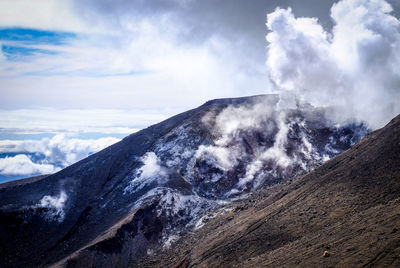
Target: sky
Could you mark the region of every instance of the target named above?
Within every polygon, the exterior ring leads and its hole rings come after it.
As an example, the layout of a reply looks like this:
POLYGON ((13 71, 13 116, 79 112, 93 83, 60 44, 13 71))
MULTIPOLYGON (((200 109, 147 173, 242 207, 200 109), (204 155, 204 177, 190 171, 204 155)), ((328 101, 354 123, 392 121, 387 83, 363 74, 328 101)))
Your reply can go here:
POLYGON ((395 70, 400 59, 399 23, 400 1, 368 0, 302 0, 156 0, 152 1, 138 0, 0 0, 0 182, 32 175, 52 173, 119 140, 129 134, 176 114, 200 105, 209 99, 271 93, 276 91, 293 93, 316 105, 335 99, 334 104, 353 108, 348 111, 361 119, 373 118, 377 128, 397 111, 395 99, 399 96, 399 73, 395 70), (379 103, 379 110, 369 108, 373 102, 379 103), (349 96, 346 100, 338 97, 345 93, 349 96), (371 68, 369 62, 374 62, 377 68, 371 68))

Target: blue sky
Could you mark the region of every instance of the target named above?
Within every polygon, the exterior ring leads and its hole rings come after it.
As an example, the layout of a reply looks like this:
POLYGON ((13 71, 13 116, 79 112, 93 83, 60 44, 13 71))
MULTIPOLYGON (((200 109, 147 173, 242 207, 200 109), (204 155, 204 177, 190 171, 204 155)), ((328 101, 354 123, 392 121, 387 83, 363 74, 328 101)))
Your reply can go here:
POLYGON ((42 49, 33 47, 36 45, 51 45, 56 46, 67 45, 69 40, 77 38, 76 34, 72 33, 52 31, 49 31, 38 29, 20 28, 4 28, 0 29, 0 41, 4 43, 1 47, 2 52, 8 61, 24 61, 29 60, 26 58, 37 56, 35 57, 54 55, 58 54, 59 52, 49 49, 42 49))
MULTIPOLYGON (((364 86, 353 82, 361 69, 341 64, 350 52, 341 47, 340 34, 330 33, 335 24, 339 33, 345 33, 343 25, 355 23, 367 34, 369 30, 362 18, 355 22, 348 19, 344 11, 337 16, 341 21, 335 21, 331 7, 335 0, 285 0, 255 1, 227 0, 216 1, 178 0, 165 1, 117 0, 39 0, 1 0, 0 5, 0 140, 0 176, 13 178, 52 172, 112 143, 129 134, 176 114, 200 105, 209 99, 261 94, 285 90, 294 82, 302 90, 307 87, 318 88, 322 92, 332 92, 332 88, 364 86), (283 43, 283 39, 271 38, 267 43, 266 36, 271 31, 278 36, 281 28, 265 25, 269 13, 286 18, 294 39, 302 36, 310 39, 303 44, 297 40, 298 51, 291 51, 291 43, 283 43), (298 59, 309 57, 310 51, 317 56, 316 69, 306 75, 322 77, 318 70, 331 70, 334 76, 324 77, 326 84, 317 84, 319 79, 301 80, 305 66, 314 66, 298 59), (278 55, 293 55, 300 51, 301 55, 285 66, 285 57, 276 61, 268 53, 276 42, 282 49, 278 55), (343 66, 352 74, 343 81, 337 81, 337 66, 343 66), (56 165, 51 151, 61 151, 65 161, 56 165), (325 49, 336 58, 329 62, 319 58, 325 49), (25 171, 11 176, 4 171, 6 167, 25 171), (315 17, 315 21, 291 18, 292 13, 297 17, 315 17), (279 13, 277 6, 292 8, 286 13, 279 13), (286 72, 297 76, 281 76, 286 72), (305 32, 301 32, 304 27, 312 27, 305 32), (35 152, 45 157, 33 157, 35 152), (309 35, 311 28, 316 36, 309 35), (25 156, 16 158, 16 153, 25 156)), ((371 0, 343 0, 339 6, 346 6, 349 11, 361 8, 378 10, 378 15, 370 11, 372 20, 391 14, 398 17, 399 1, 388 1, 394 9, 389 11, 384 0, 375 1, 379 7, 371 7, 371 0)), ((349 37, 356 47, 363 42, 364 37, 354 34, 349 37)), ((390 89, 392 93, 379 94, 383 102, 394 98, 391 94, 399 89, 390 89)), ((396 85, 399 74, 393 73, 384 80, 396 85)), ((301 91, 299 95, 312 96, 306 100, 315 100, 315 92, 301 91)), ((353 61, 358 62, 360 55, 373 60, 368 53, 356 54, 353 61)), ((350 99, 364 99, 365 94, 354 93, 350 99)), ((373 98, 377 96, 367 85, 366 93, 373 98)), ((388 42, 396 45, 396 31, 388 42)), ((393 69, 385 69, 387 74, 393 69)), ((358 18, 352 14, 350 18, 358 18)))
POLYGON ((22 43, 27 45, 32 44, 32 45, 39 44, 62 45, 68 44, 68 40, 77 38, 77 35, 73 33, 57 31, 53 31, 37 29, 27 28, 21 28, 17 27, 11 28, 4 28, 0 29, 0 40, 5 41, 18 41, 22 43))

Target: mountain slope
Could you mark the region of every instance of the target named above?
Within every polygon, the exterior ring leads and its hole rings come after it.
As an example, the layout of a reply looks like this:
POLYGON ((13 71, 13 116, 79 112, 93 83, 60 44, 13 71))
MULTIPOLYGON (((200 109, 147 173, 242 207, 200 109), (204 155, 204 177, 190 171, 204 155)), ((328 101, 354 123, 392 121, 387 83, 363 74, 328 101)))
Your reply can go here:
POLYGON ((329 161, 310 173, 293 181, 256 193, 248 200, 234 204, 231 212, 215 218, 194 233, 178 241, 175 248, 149 256, 140 266, 163 267, 173 266, 178 267, 334 267, 399 267, 400 262, 400 117, 399 115, 384 128, 369 134, 359 143, 349 150, 329 161))
POLYGON ((104 266, 111 265, 125 266, 137 262, 156 251, 170 247, 178 238, 199 227, 206 221, 208 212, 217 211, 235 200, 244 198, 252 191, 286 181, 306 172, 357 143, 368 131, 363 124, 352 123, 337 125, 326 118, 327 110, 304 106, 289 110, 279 110, 276 105, 278 98, 275 94, 242 98, 215 100, 131 135, 119 142, 55 174, 36 180, 9 184, 0 188, 0 261, 4 267, 28 267, 47 266, 80 254, 84 254, 88 265, 104 266))

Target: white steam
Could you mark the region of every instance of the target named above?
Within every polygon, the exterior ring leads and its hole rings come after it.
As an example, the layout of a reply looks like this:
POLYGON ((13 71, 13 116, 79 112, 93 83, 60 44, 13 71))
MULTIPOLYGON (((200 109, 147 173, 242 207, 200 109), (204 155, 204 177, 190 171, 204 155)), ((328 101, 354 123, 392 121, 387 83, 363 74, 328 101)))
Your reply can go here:
POLYGON ((240 106, 238 107, 230 106, 222 111, 216 118, 215 126, 218 133, 222 134, 222 137, 216 141, 216 144, 222 146, 227 146, 231 142, 232 138, 236 136, 239 131, 249 129, 257 130, 262 128, 263 130, 268 132, 271 129, 264 129, 260 122, 264 122, 271 118, 275 109, 275 105, 265 102, 260 102, 247 106, 240 106))
MULTIPOLYGON (((274 105, 269 105, 263 102, 259 102, 248 106, 240 106, 238 107, 230 106, 225 109, 216 117, 213 129, 214 133, 218 138, 215 140, 214 145, 205 146, 201 145, 196 153, 196 158, 203 158, 207 163, 217 167, 224 171, 227 171, 231 169, 237 164, 238 160, 244 153, 244 149, 241 145, 241 138, 239 134, 242 131, 251 130, 255 131, 260 130, 267 133, 273 131, 273 125, 263 124, 261 123, 266 122, 274 117, 274 105)), ((207 113, 203 119, 204 123, 209 124, 208 120, 214 116, 207 113)))
POLYGON ((331 16, 334 22, 332 33, 326 32, 318 22, 317 18, 296 18, 290 8, 286 9, 278 8, 267 16, 267 27, 271 32, 266 36, 269 43, 267 62, 271 80, 282 92, 283 105, 292 105, 295 98, 305 101, 317 106, 323 106, 330 105, 339 106, 341 116, 354 117, 366 121, 374 128, 380 127, 400 112, 400 45, 400 21, 391 14, 392 8, 385 0, 343 0, 333 5, 331 12, 331 16))
POLYGON ((50 221, 55 220, 59 221, 57 222, 61 222, 64 220, 65 214, 64 208, 67 200, 67 194, 63 191, 62 190, 58 196, 51 196, 47 195, 42 198, 39 202, 40 203, 34 207, 39 208, 45 208, 49 210, 45 213, 45 218, 50 221))
POLYGON ((239 179, 238 186, 243 187, 249 182, 253 181, 257 173, 260 172, 265 164, 265 162, 269 160, 276 163, 276 167, 286 168, 292 163, 292 159, 287 155, 285 148, 285 143, 287 142, 287 138, 289 126, 285 121, 285 116, 286 116, 284 112, 280 112, 277 118, 278 126, 279 131, 277 132, 273 146, 260 153, 246 168, 246 173, 244 177, 239 179))
POLYGON ((257 189, 263 185, 277 182, 309 170, 341 152, 345 148, 353 145, 363 137, 368 130, 363 124, 354 124, 354 122, 342 124, 328 119, 326 115, 331 109, 321 109, 308 105, 301 105, 293 109, 285 109, 278 105, 277 100, 271 101, 273 96, 267 96, 254 102, 238 106, 229 106, 216 115, 215 111, 211 111, 202 118, 202 122, 210 129, 214 138, 211 144, 200 145, 194 156, 197 162, 195 168, 199 167, 203 174, 212 174, 202 177, 204 184, 225 183, 234 183, 230 190, 224 194, 228 197, 242 193, 248 190, 257 189), (325 134, 324 129, 329 130, 325 134))
POLYGON ((140 190, 155 181, 162 181, 167 175, 165 168, 160 165, 160 160, 154 152, 148 152, 142 156, 140 160, 144 165, 140 168, 134 171, 132 175, 133 178, 129 185, 125 188, 124 193, 131 192, 135 192, 140 190))
MULTIPOLYGON (((261 186, 262 182, 257 179, 267 177, 264 169, 266 165, 271 165, 278 169, 283 170, 294 164, 302 163, 301 159, 295 159, 287 154, 286 146, 288 142, 288 132, 295 123, 302 123, 295 121, 290 122, 285 111, 278 108, 275 102, 268 99, 263 99, 262 101, 240 106, 230 106, 221 111, 216 117, 212 130, 216 138, 212 145, 200 145, 195 155, 196 159, 202 160, 210 166, 216 167, 224 172, 235 170, 239 164, 245 160, 246 165, 244 175, 238 178, 237 184, 227 195, 239 193, 248 188, 248 182, 255 187, 261 186), (269 145, 262 145, 257 143, 257 137, 252 135, 257 132, 262 133, 265 137, 269 137, 273 140, 273 144, 269 145)), ((304 138, 303 144, 299 146, 305 153, 309 154, 311 144, 304 138)), ((223 174, 213 174, 211 181, 213 184, 222 178, 223 174)), ((212 115, 206 114, 203 119, 203 123, 211 125, 211 121, 212 115)), ((270 175, 273 177, 279 176, 275 170, 272 170, 270 175)), ((304 166, 305 171, 308 168, 304 166)))
POLYGON ((144 165, 139 169, 139 175, 138 179, 143 180, 154 177, 154 176, 159 175, 164 175, 164 171, 160 165, 159 159, 158 159, 157 155, 153 152, 147 152, 141 159, 144 165))

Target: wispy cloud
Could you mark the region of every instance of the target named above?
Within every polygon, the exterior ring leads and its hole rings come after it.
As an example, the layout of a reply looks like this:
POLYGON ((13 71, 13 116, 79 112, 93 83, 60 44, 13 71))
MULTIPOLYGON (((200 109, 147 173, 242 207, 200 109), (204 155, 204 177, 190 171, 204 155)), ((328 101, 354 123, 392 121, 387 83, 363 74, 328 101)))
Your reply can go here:
POLYGON ((7 41, 16 41, 20 42, 24 44, 43 44, 62 45, 68 43, 68 41, 77 37, 77 35, 73 33, 69 32, 53 31, 37 29, 27 28, 14 28, 10 27, 8 28, 0 28, 0 40, 7 41))
POLYGON ((34 27, 39 29, 75 32, 93 31, 95 27, 88 25, 75 13, 71 1, 45 0, 36 1, 24 0, 20 0, 16 1, 12 0, 2 0, 0 3, 0 23, 1 27, 13 27, 30 28, 34 27))
MULTIPOLYGON (((15 27, 0 30, 0 37, 3 43, 3 52, 10 60, 0 66, 0 79, 3 86, 2 91, 8 98, 0 100, 1 107, 48 107, 79 108, 85 106, 89 108, 108 107, 136 108, 151 107, 156 110, 165 107, 178 107, 182 110, 190 108, 212 98, 262 93, 268 90, 268 82, 262 56, 257 66, 253 66, 246 50, 244 57, 238 57, 241 40, 233 42, 222 34, 210 35, 199 44, 182 39, 182 24, 161 13, 158 17, 112 13, 94 16, 86 4, 68 2, 65 6, 70 14, 64 18, 73 14, 73 23, 93 26, 93 31, 85 31, 83 26, 59 27, 47 28, 42 25, 26 19, 16 21, 11 18, 0 20, 0 27, 15 27)), ((44 2, 51 8, 62 5, 51 1, 44 2)), ((33 7, 32 16, 37 16, 33 7)), ((7 0, 5 5, 13 5, 7 0)))
POLYGON ((57 133, 72 134, 87 133, 122 134, 128 135, 136 131, 167 118, 177 112, 176 110, 162 110, 158 111, 150 110, 97 109, 68 109, 64 110, 47 108, 48 109, 29 109, 7 110, 0 110, 0 133, 15 133, 24 134, 47 133, 57 133))

